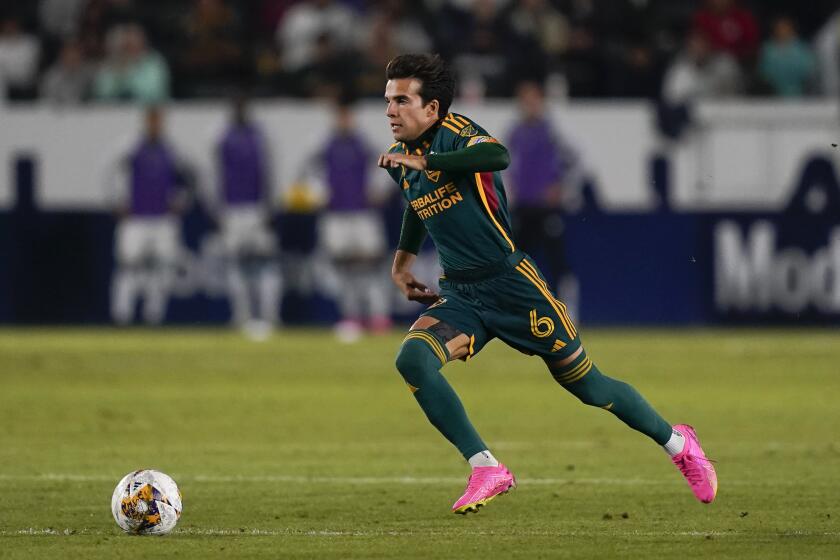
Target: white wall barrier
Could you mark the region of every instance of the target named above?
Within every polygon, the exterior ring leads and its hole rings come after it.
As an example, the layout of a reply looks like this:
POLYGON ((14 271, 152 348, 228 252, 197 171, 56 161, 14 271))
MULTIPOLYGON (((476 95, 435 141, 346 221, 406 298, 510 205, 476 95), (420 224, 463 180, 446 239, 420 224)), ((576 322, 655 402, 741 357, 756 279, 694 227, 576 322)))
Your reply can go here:
MULTIPOLYGON (((608 210, 643 211, 655 205, 649 167, 653 153, 665 153, 670 161, 673 205, 676 210, 762 209, 772 211, 785 203, 805 160, 819 154, 833 159, 840 170, 840 141, 840 108, 833 102, 790 103, 745 101, 740 103, 702 105, 696 109, 697 125, 677 144, 664 143, 655 130, 653 107, 646 103, 580 102, 552 106, 553 117, 563 134, 579 150, 585 169, 596 183, 599 199, 608 210)), ((38 204, 44 209, 105 209, 108 199, 105 172, 121 151, 137 138, 142 122, 140 109, 125 107, 87 107, 70 111, 41 106, 0 108, 0 209, 13 205, 14 190, 13 161, 22 154, 34 156, 38 163, 38 204)), ((305 163, 330 133, 331 108, 317 103, 280 101, 254 103, 254 115, 268 136, 274 163, 273 189, 276 199, 305 169, 305 163)), ((228 115, 224 103, 173 104, 167 108, 167 136, 196 169, 203 188, 215 188, 213 152, 228 115)), ((516 116, 515 107, 506 101, 472 105, 456 104, 452 110, 468 115, 503 141, 516 116)), ((368 101, 358 106, 358 123, 374 149, 385 149, 391 142, 384 115, 384 103, 368 101)))

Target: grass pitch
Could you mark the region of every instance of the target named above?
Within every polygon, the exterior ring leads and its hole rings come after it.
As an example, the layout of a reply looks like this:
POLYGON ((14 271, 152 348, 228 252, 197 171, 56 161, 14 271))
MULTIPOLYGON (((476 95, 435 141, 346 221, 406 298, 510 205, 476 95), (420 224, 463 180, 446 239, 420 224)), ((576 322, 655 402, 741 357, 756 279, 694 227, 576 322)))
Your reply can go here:
POLYGON ((840 558, 840 333, 829 331, 694 331, 590 330, 583 335, 589 353, 602 371, 634 384, 670 421, 694 424, 709 455, 716 459, 721 488, 714 505, 699 504, 662 450, 603 411, 581 405, 552 381, 540 362, 494 342, 469 364, 451 364, 444 370, 486 441, 519 478, 519 489, 495 500, 477 515, 455 517, 448 509, 463 489, 468 471, 455 450, 429 425, 392 366, 401 333, 344 346, 322 331, 285 331, 258 345, 227 331, 0 330, 0 558, 228 558, 356 557, 375 558, 647 558, 671 556, 721 558, 840 558), (172 474, 183 491, 185 510, 176 532, 164 538, 125 536, 114 524, 109 509, 110 494, 122 474, 145 466, 172 474))

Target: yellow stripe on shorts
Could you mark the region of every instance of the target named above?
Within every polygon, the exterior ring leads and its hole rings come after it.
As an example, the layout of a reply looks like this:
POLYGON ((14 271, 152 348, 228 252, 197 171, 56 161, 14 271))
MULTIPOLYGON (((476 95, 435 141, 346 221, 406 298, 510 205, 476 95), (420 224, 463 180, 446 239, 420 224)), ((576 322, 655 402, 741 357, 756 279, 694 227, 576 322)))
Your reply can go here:
POLYGON ((548 301, 560 319, 569 338, 574 340, 576 331, 569 320, 558 305, 556 300, 551 295, 547 288, 543 287, 545 285, 540 283, 539 278, 534 276, 526 269, 521 265, 526 261, 524 261, 515 267, 519 272, 529 280, 542 294, 548 301))
POLYGON ((527 268, 535 279, 540 282, 545 292, 548 292, 550 296, 559 306, 562 312, 562 318, 565 319, 564 324, 570 328, 572 338, 577 337, 577 331, 571 319, 568 314, 566 305, 561 301, 552 295, 546 283, 540 277, 534 266, 530 264, 527 260, 523 260, 520 264, 527 268))

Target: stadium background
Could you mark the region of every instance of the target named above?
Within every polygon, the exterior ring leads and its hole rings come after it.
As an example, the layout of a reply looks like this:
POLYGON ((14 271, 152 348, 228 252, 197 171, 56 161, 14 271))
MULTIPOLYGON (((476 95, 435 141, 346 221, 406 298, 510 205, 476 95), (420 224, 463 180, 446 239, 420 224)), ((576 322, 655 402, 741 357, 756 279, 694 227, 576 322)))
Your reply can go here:
MULTIPOLYGON (((840 317, 840 14, 835 1, 739 1, 733 19, 714 16, 725 1, 681 0, 434 1, 422 2, 231 0, 9 0, 0 5, 0 324, 0 558, 231 557, 439 558, 489 553, 502 558, 650 558, 674 553, 693 558, 835 558, 840 545, 837 442, 840 342, 835 328, 840 317), (570 264, 580 281, 580 323, 587 350, 602 370, 635 385, 670 421, 693 423, 718 469, 722 489, 711 507, 697 503, 662 452, 600 410, 583 407, 550 380, 541 363, 494 342, 468 364, 448 364, 445 373, 494 451, 518 474, 519 488, 473 517, 453 519, 447 508, 462 489, 466 467, 421 415, 395 370, 392 360, 417 307, 395 305, 393 331, 341 346, 327 327, 337 318, 337 308, 320 281, 317 224, 321 214, 307 171, 311 154, 330 133, 335 96, 353 97, 358 126, 375 150, 390 145, 382 104, 383 65, 394 53, 421 48, 441 52, 457 68, 462 86, 454 105, 504 141, 518 115, 514 85, 522 78, 543 80, 553 121, 580 158, 582 172, 565 219, 570 264), (148 104, 163 106, 167 136, 189 160, 195 189, 182 220, 183 253, 163 328, 114 328, 109 311, 116 227, 106 171, 121 147, 137 139, 148 104), (280 267, 287 276, 282 312, 285 326, 259 345, 229 326, 230 310, 216 245, 218 233, 201 193, 217 188, 213 152, 229 112, 229 97, 250 94, 255 119, 267 134, 274 163, 271 185, 280 267), (120 534, 107 509, 113 486, 125 473, 147 466, 172 474, 184 494, 185 511, 175 534, 165 539, 131 539, 120 534), (138 52, 156 71, 138 91, 117 97, 95 87, 96 76, 124 63, 112 37, 139 28, 149 43, 138 52), (687 71, 686 42, 705 33, 721 74, 687 71), (780 14, 790 15, 801 39, 772 47, 780 14), (67 81, 49 78, 67 41, 77 62, 67 81), (773 52, 781 50, 785 79, 773 82, 773 52)), ((394 246, 402 203, 396 194, 381 208, 394 246)))
MULTIPOLYGON (((266 132, 275 164, 271 183, 275 227, 286 257, 311 255, 316 247, 317 207, 296 205, 291 194, 305 175, 308 159, 331 131, 330 99, 339 94, 353 96, 361 133, 377 148, 389 145, 380 99, 382 61, 416 43, 443 53, 460 73, 461 91, 452 109, 468 114, 503 139, 516 120, 513 92, 518 79, 545 80, 552 120, 580 156, 583 174, 578 200, 566 219, 569 261, 581 284, 580 321, 593 324, 831 323, 840 316, 840 245, 834 240, 838 213, 838 118, 836 17, 831 2, 811 2, 806 10, 781 2, 744 3, 753 34, 720 52, 738 63, 737 88, 716 90, 695 85, 689 94, 669 95, 668 74, 683 54, 683 39, 699 29, 715 2, 486 2, 314 2, 49 2, 5 5, 3 19, 19 21, 24 39, 6 40, 7 46, 33 40, 37 52, 29 81, 9 83, 0 126, 0 226, 3 232, 0 273, 0 323, 107 323, 113 230, 106 173, 118 146, 140 135, 143 105, 162 102, 166 108, 166 135, 187 157, 199 189, 215 189, 213 151, 227 116, 227 98, 243 91, 254 97, 255 120, 266 132), (92 80, 79 99, 56 101, 39 85, 57 63, 63 45, 81 36, 84 60, 94 74, 103 71, 116 55, 107 51, 109 33, 136 24, 143 26, 150 51, 160 54, 170 83, 148 98, 114 100, 96 92, 92 80), (813 59, 795 91, 777 91, 762 70, 778 17, 791 17, 813 59), (341 25, 353 20, 352 34, 341 25), (318 51, 318 41, 331 43, 318 51)), ((166 320, 178 323, 224 323, 229 317, 224 288, 212 275, 213 259, 201 246, 215 232, 197 195, 183 220, 185 254, 166 320)), ((287 323, 324 323, 336 318, 329 296, 288 282, 282 316, 287 323)), ((383 209, 393 247, 398 230, 399 199, 397 193, 383 209)), ((402 307, 394 313, 408 318, 416 309, 402 307)))

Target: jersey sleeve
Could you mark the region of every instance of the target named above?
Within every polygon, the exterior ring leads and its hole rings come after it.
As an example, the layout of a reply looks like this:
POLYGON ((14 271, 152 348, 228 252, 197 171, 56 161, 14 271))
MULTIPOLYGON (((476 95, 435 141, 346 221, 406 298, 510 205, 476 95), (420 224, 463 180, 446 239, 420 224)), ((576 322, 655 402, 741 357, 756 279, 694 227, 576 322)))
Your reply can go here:
POLYGON ((481 143, 495 143, 500 144, 500 142, 481 126, 465 116, 453 113, 449 113, 441 122, 441 127, 444 134, 444 146, 450 151, 455 151, 481 143))

